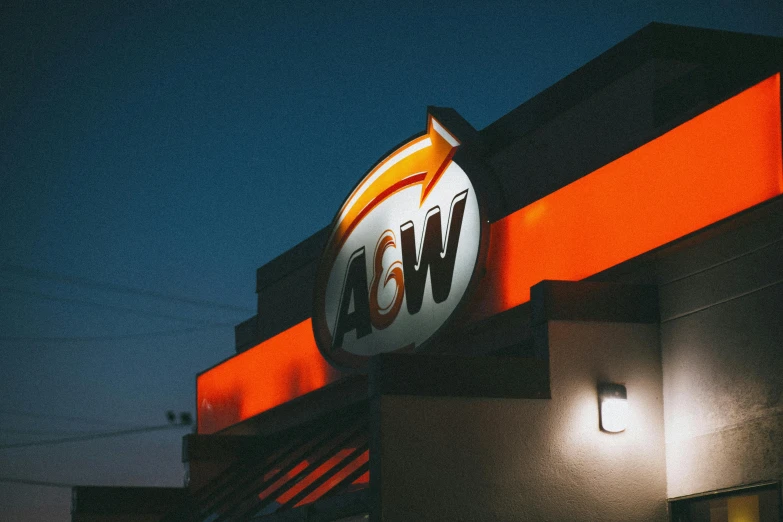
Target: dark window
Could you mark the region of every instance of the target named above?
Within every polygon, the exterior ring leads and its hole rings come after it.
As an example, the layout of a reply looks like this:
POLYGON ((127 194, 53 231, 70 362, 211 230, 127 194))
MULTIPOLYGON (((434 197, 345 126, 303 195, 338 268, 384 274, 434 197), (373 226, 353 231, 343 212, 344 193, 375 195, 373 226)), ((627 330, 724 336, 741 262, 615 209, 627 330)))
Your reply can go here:
POLYGON ((780 483, 777 483, 709 494, 701 496, 671 501, 670 506, 671 518, 672 522, 783 522, 781 515, 781 492, 780 483))

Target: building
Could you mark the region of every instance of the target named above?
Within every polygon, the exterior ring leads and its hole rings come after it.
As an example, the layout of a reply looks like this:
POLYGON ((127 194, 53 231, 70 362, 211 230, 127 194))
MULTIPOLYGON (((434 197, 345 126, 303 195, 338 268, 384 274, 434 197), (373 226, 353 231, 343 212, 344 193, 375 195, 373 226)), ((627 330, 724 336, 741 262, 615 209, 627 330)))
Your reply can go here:
POLYGON ((257 271, 258 314, 236 327, 237 355, 197 376, 198 433, 186 436, 182 448, 190 479, 184 491, 165 493, 132 516, 123 506, 129 495, 150 499, 147 490, 118 489, 114 511, 111 492, 75 489, 73 521, 101 520, 122 513, 126 520, 392 521, 559 520, 736 522, 783 520, 783 195, 780 73, 783 68, 783 40, 667 25, 651 24, 479 132, 450 109, 430 108, 428 130, 379 162, 338 213, 334 222, 257 271), (377 208, 420 186, 422 197, 411 221, 391 224, 392 239, 379 238, 374 257, 350 243, 377 208), (438 175, 407 180, 403 189, 372 185, 425 147, 440 148, 438 175), (449 192, 438 205, 423 204, 436 196, 438 176, 451 180, 453 165, 466 172, 477 201, 449 192), (398 280, 384 257, 387 248, 403 249, 398 280), (396 292, 387 307, 374 292, 389 287, 396 292), (366 256, 384 267, 353 271, 366 256), (477 231, 469 256, 456 245, 472 240, 466 229, 477 231))

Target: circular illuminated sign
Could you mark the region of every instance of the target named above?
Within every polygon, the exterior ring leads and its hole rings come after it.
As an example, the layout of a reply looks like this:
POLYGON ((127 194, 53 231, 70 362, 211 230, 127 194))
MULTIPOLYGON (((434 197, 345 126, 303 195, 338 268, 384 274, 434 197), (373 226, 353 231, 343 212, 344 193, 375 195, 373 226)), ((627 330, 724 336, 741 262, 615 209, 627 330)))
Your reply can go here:
POLYGON ((427 133, 406 143, 382 160, 364 177, 336 215, 318 270, 313 317, 313 328, 318 347, 327 359, 341 367, 362 368, 372 354, 419 349, 451 318, 472 287, 482 250, 483 220, 478 198, 468 175, 453 158, 461 142, 433 117, 429 116, 427 133))

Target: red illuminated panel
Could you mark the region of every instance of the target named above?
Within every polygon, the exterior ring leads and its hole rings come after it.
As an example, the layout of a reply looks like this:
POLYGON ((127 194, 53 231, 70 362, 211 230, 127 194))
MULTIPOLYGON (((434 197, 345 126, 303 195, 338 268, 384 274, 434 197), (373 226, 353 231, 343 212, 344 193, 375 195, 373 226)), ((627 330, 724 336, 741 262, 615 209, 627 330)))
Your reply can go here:
POLYGON ((488 316, 526 302, 530 297, 530 287, 545 279, 579 280, 653 249, 782 193, 780 79, 778 74, 741 93, 605 166, 493 224, 491 230, 487 276, 482 282, 476 316, 488 316))
MULTIPOLYGON (((310 459, 304 459, 289 471, 284 474, 258 494, 258 498, 262 501, 267 500, 270 495, 278 495, 274 500, 277 506, 285 508, 287 504, 293 507, 299 507, 314 502, 348 479, 369 462, 369 450, 360 451, 352 447, 347 447, 339 450, 314 469, 309 469, 311 465, 310 459), (304 490, 337 466, 341 466, 325 481, 299 500, 294 500, 297 495, 301 497, 304 490)), ((351 486, 361 490, 369 485, 369 472, 365 472, 350 482, 351 486)), ((265 474, 264 481, 268 480, 279 473, 280 469, 272 469, 265 474)))
MULTIPOLYGON (((308 495, 294 506, 297 507, 314 502, 324 495, 364 465, 369 462, 369 450, 365 450, 361 455, 308 495)), ((342 451, 328 462, 321 473, 325 473, 329 469, 339 464, 345 459, 349 457, 352 450, 342 450, 342 451)), ((369 483, 369 473, 368 471, 352 482, 353 485, 367 486, 369 483)))
POLYGON ((340 373, 330 366, 317 349, 312 332, 311 320, 309 319, 197 376, 197 405, 198 433, 210 434, 319 388, 337 379, 340 373))

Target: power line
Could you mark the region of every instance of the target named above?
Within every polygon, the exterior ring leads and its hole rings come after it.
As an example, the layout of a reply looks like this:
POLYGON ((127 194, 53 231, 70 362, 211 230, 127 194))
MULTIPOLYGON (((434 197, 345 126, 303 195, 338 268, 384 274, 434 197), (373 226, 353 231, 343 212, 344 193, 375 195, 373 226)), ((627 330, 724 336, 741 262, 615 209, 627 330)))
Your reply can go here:
POLYGON ((103 282, 81 277, 72 276, 39 270, 15 264, 5 263, 0 266, 0 271, 11 273, 27 277, 61 282, 109 291, 117 293, 142 296, 188 304, 198 306, 223 309, 247 313, 252 313, 256 311, 243 307, 205 300, 166 294, 159 292, 117 284, 103 282))
POLYGON ((0 286, 0 292, 5 292, 14 293, 36 297, 52 301, 73 304, 84 305, 119 311, 130 314, 165 319, 188 322, 194 322, 199 324, 217 326, 223 326, 227 323, 220 323, 193 318, 164 314, 97 302, 84 299, 59 297, 40 292, 26 290, 10 287, 0 286))
POLYGON ((141 339, 147 338, 166 337, 171 337, 183 334, 215 329, 221 328, 234 327, 233 323, 217 323, 213 325, 196 327, 162 331, 115 335, 95 336, 53 337, 13 336, 0 336, 0 342, 18 342, 33 343, 37 342, 46 343, 63 343, 96 342, 141 339))
POLYGON ((86 435, 44 440, 10 444, 0 445, 0 449, 9 449, 39 446, 44 446, 61 444, 86 441, 143 433, 183 428, 189 428, 190 424, 183 424, 170 424, 130 429, 86 435))
POLYGON ((20 410, 6 409, 0 409, 0 415, 22 417, 39 418, 49 420, 60 420, 87 424, 114 425, 118 424, 118 423, 103 419, 59 415, 46 413, 32 412, 20 410))
POLYGON ((68 434, 72 435, 77 434, 85 434, 96 433, 93 431, 87 431, 81 430, 77 431, 71 430, 46 430, 24 429, 10 429, 0 428, 0 435, 6 434, 9 435, 63 435, 68 434))
POLYGON ((74 484, 71 484, 25 479, 6 477, 0 477, 0 483, 5 483, 26 485, 61 488, 72 488, 78 486, 74 484))

